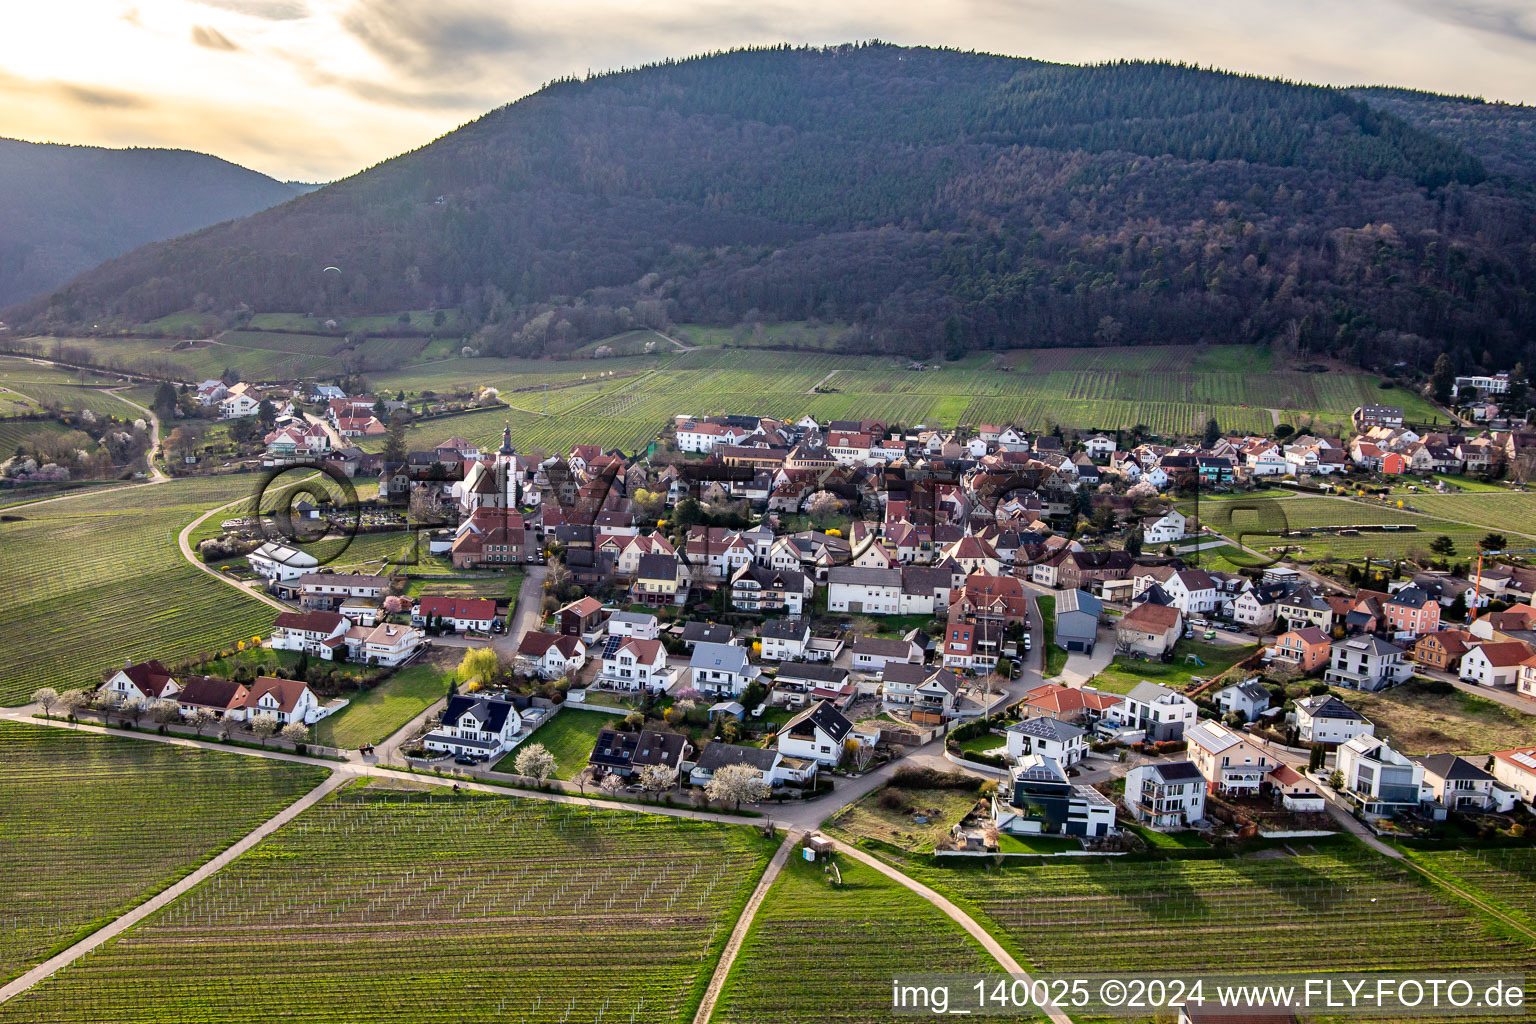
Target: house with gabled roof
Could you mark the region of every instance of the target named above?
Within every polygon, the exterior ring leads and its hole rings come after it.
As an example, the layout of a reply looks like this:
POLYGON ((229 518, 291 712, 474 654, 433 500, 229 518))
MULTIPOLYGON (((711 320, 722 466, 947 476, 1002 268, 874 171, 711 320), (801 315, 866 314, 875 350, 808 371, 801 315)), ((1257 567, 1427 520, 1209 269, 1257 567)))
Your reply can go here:
POLYGON ((338 648, 342 648, 345 655, 345 635, 351 627, 351 622, 338 613, 330 611, 281 612, 274 623, 268 643, 272 649, 298 651, 332 660, 338 648))
POLYGON ((903 662, 893 662, 886 665, 882 673, 882 703, 885 711, 909 714, 918 722, 937 723, 954 716, 960 685, 960 679, 948 668, 903 662))
POLYGON ((563 634, 539 632, 529 632, 522 637, 517 650, 516 659, 519 667, 544 679, 556 679, 580 670, 586 660, 585 647, 579 637, 563 634))
POLYGON ((520 710, 515 701, 471 694, 459 694, 451 697, 440 717, 438 726, 423 737, 423 746, 430 751, 460 755, 493 757, 511 748, 523 724, 520 710))
POLYGON ((1213 694, 1213 701, 1224 715, 1239 711, 1244 717, 1244 721, 1249 722, 1255 721, 1270 705, 1272 694, 1255 676, 1224 687, 1213 694))
POLYGON ((751 664, 747 649, 733 644, 699 643, 694 648, 690 657, 690 686, 714 697, 740 696, 757 676, 759 671, 751 664))
POLYGON ((667 670, 667 653, 660 641, 633 636, 609 636, 605 641, 600 658, 599 671, 594 683, 606 688, 630 691, 663 690, 670 684, 671 678, 667 670))
POLYGON ((1490 755, 1493 760, 1493 774, 1497 782, 1514 791, 1528 806, 1536 808, 1536 745, 1495 751, 1490 755))
POLYGON ((1292 717, 1297 727, 1299 740, 1304 743, 1341 744, 1362 735, 1374 735, 1374 724, 1331 693, 1302 697, 1295 702, 1292 717))
POLYGON ((136 664, 129 659, 123 668, 118 670, 108 677, 102 688, 113 695, 120 704, 130 700, 143 700, 150 701, 173 697, 181 688, 177 681, 163 664, 154 659, 136 664))
POLYGON ((1522 662, 1532 657, 1533 652, 1531 646, 1520 640, 1503 640, 1474 644, 1462 657, 1457 677, 1463 681, 1485 686, 1500 687, 1515 687, 1519 681, 1522 662))
POLYGON ((892 664, 905 662, 920 663, 925 659, 923 649, 913 640, 863 636, 857 636, 849 646, 852 668, 857 671, 880 672, 892 664))
POLYGON ((1257 795, 1264 785, 1266 776, 1278 763, 1264 750, 1241 734, 1215 721, 1203 720, 1184 731, 1190 757, 1206 780, 1211 792, 1234 796, 1257 795))
POLYGON ((776 748, 786 757, 814 761, 833 768, 843 759, 844 743, 853 731, 853 723, 829 701, 824 700, 796 715, 782 726, 777 734, 776 748))
POLYGON ((1509 810, 1513 803, 1514 794, 1498 784, 1495 776, 1465 758, 1446 753, 1441 753, 1413 758, 1423 766, 1425 785, 1433 792, 1435 800, 1448 810, 1462 812, 1509 810))
POLYGON ((1126 774, 1123 803, 1137 822, 1161 830, 1185 830, 1203 821, 1206 795, 1208 790, 1206 779, 1191 760, 1171 762, 1154 762, 1137 765, 1126 774))
POLYGON ((1074 724, 1090 726, 1104 716, 1109 710, 1122 703, 1124 699, 1121 695, 1103 692, 1090 687, 1071 687, 1048 682, 1029 691, 1017 708, 1027 717, 1046 717, 1074 724))
POLYGON ((678 770, 692 749, 687 737, 682 734, 649 730, 625 731, 614 729, 604 729, 599 732, 589 759, 589 764, 600 774, 611 773, 626 777, 638 773, 646 767, 661 766, 678 770))
POLYGON ((805 618, 794 617, 767 620, 760 628, 761 657, 768 661, 779 661, 804 657, 811 639, 810 621, 805 618))
POLYGON ((786 756, 774 747, 757 748, 726 743, 716 740, 706 743, 690 773, 690 783, 699 786, 705 786, 722 767, 738 764, 749 765, 758 771, 762 782, 771 786, 807 783, 815 779, 819 766, 817 760, 786 756))
POLYGON ((1180 636, 1183 626, 1183 615, 1177 607, 1144 602, 1137 605, 1115 624, 1117 651, 1159 658, 1174 647, 1180 636))
POLYGON ((195 676, 187 679, 184 686, 173 696, 183 717, 189 717, 198 710, 205 710, 221 718, 225 716, 236 721, 243 717, 243 707, 250 692, 245 685, 229 680, 211 676, 195 676))
POLYGON ((303 680, 261 676, 248 686, 245 699, 240 709, 232 709, 226 716, 238 720, 253 721, 264 716, 273 718, 281 724, 296 723, 308 725, 318 721, 329 713, 303 680))
POLYGON ((1158 742, 1182 739, 1186 730, 1198 720, 1198 708, 1189 698, 1166 687, 1143 680, 1127 694, 1122 702, 1109 710, 1105 718, 1123 728, 1144 731, 1147 741, 1158 742))
POLYGON ((1075 725, 1049 717, 1034 717, 1025 719, 1006 728, 1005 739, 1008 757, 1016 763, 1031 754, 1044 755, 1066 768, 1078 763, 1087 755, 1088 744, 1086 731, 1075 725))

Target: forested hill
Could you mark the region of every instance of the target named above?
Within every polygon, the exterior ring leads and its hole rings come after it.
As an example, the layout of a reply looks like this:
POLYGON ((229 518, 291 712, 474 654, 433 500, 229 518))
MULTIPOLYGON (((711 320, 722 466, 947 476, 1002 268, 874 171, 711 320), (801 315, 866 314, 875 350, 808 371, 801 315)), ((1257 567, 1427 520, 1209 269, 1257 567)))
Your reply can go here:
POLYGON ((124 150, 45 144, 0 138, 0 306, 49 292, 88 268, 149 242, 173 237, 221 221, 242 217, 292 198, 299 190, 243 167, 207 155, 183 151, 144 148, 124 150))
POLYGON ((1454 97, 1403 89, 1365 87, 1351 90, 1351 94, 1418 127, 1456 143, 1481 160, 1490 174, 1504 175, 1536 185, 1536 107, 1488 102, 1473 97, 1454 97))
POLYGON ((1536 335, 1532 201, 1461 145, 1339 91, 1157 63, 1077 67, 977 54, 876 45, 735 51, 551 86, 419 149, 262 214, 133 252, 6 316, 42 326, 108 318, 127 326, 201 302, 206 310, 373 312, 447 305, 464 308, 485 352, 556 352, 656 317, 715 323, 811 319, 846 325, 847 348, 915 353, 1008 346, 1260 341, 1303 352, 1341 352, 1362 361, 1431 360, 1445 346, 1462 361, 1502 360, 1536 335))

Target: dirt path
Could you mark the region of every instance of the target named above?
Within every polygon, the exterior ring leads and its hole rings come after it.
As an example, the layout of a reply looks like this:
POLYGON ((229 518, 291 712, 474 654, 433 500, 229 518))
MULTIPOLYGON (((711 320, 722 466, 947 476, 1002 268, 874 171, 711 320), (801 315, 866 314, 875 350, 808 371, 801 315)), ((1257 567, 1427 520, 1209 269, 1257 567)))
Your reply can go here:
POLYGON ((151 445, 146 454, 146 458, 150 473, 149 483, 159 483, 172 479, 158 467, 157 460, 161 447, 161 424, 159 418, 152 410, 126 398, 113 389, 103 388, 98 390, 119 400, 144 414, 150 426, 151 436, 151 445))
POLYGON ((1272 420, 1272 427, 1278 427, 1281 422, 1281 410, 1272 407, 1267 409, 1271 416, 1272 420))
POLYGON ((688 345, 681 341, 670 336, 659 330, 651 329, 653 333, 671 343, 679 352, 688 352, 695 351, 697 347, 688 345))
MULTIPOLYGON (((971 917, 939 893, 866 853, 834 839, 834 845, 839 852, 875 870, 922 897, 958 924, 985 949, 1006 972, 1029 983, 1029 976, 1006 949, 971 917)), ((1045 1015, 1055 1024, 1072 1024, 1071 1019, 1055 1005, 1042 1008, 1045 1015)))
POLYGON ((754 919, 774 881, 781 872, 799 839, 798 833, 790 832, 775 853, 737 921, 694 1018, 694 1024, 707 1024, 712 1014, 720 993, 754 919))
POLYGON ((822 386, 839 372, 838 370, 831 371, 809 388, 804 394, 811 395, 816 394, 816 389, 822 386))
POLYGON ((119 935, 216 873, 344 783, 352 777, 336 771, 317 787, 267 820, 250 833, 177 882, 90 935, 19 977, 0 989, 0 1004, 31 988, 87 953, 119 935))

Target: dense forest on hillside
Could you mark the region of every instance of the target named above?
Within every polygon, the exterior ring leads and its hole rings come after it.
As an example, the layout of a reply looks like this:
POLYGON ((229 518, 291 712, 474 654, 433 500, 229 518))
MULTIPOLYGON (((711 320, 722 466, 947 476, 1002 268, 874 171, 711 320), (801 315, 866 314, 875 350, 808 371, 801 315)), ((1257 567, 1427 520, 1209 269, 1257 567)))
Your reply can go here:
POLYGON ((1454 97, 1403 89, 1369 87, 1349 90, 1352 95, 1417 127, 1456 144, 1481 161, 1489 174, 1503 176, 1536 185, 1536 107, 1489 102, 1469 97, 1454 97))
POLYGON ((46 328, 106 318, 123 327, 188 307, 339 314, 455 305, 465 311, 484 353, 534 354, 563 351, 638 323, 810 320, 846 324, 846 348, 922 355, 994 347, 1253 341, 1299 355, 1341 353, 1365 364, 1427 366, 1445 349, 1461 364, 1535 363, 1536 203, 1503 169, 1492 175, 1477 146, 1341 91, 1164 64, 1125 63, 1083 68, 969 53, 875 45, 735 51, 552 85, 422 148, 275 209, 123 256, 7 316, 46 328))
POLYGON ((123 150, 35 143, 0 138, 0 305, 21 301, 57 288, 79 273, 148 242, 165 239, 270 207, 298 195, 301 190, 213 156, 183 151, 142 148, 123 150))

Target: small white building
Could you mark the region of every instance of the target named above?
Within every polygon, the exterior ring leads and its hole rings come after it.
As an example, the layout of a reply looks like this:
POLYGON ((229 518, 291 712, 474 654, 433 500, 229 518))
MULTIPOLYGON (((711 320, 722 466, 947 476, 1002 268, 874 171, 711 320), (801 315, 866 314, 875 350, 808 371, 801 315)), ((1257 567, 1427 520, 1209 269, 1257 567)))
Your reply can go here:
POLYGON ((450 699, 440 718, 439 725, 423 738, 423 746, 429 751, 487 758, 503 753, 511 747, 522 726, 522 717, 512 701, 473 695, 456 695, 450 699))
POLYGON ((1223 688, 1214 694, 1213 699, 1218 708, 1225 714, 1241 711, 1245 720, 1251 722, 1256 720, 1270 706, 1271 694, 1269 689, 1261 684, 1256 677, 1223 688))
POLYGON ((699 643, 694 647, 689 664, 691 674, 690 685, 704 693, 717 697, 740 696, 759 673, 751 663, 746 649, 733 644, 699 643))
POLYGON ((620 636, 608 638, 604 646, 596 683, 607 688, 633 691, 658 690, 666 689, 671 680, 666 667, 666 651, 659 640, 620 636))
POLYGON ((580 670, 586 664, 586 650, 579 637, 569 635, 541 632, 528 632, 520 641, 517 653, 518 666, 542 679, 557 679, 580 670))
POLYGON ((274 542, 266 542, 246 556, 251 569, 259 575, 274 581, 284 581, 296 579, 312 572, 319 564, 315 557, 291 546, 274 542))

